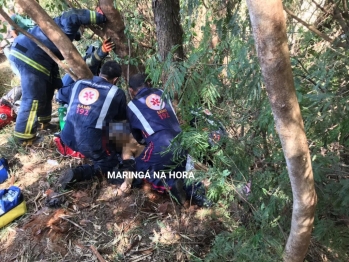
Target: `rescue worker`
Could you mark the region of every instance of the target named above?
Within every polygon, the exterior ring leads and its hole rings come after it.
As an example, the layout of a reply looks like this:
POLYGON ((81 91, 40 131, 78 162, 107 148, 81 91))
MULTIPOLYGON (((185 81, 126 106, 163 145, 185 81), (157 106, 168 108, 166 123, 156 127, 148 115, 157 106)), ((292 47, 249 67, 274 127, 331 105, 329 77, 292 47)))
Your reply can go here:
MULTIPOLYGON (((34 27, 35 23, 29 16, 25 14, 21 6, 16 2, 15 4, 14 11, 16 12, 9 17, 21 28, 26 31, 34 27)), ((10 34, 12 38, 10 40, 11 42, 20 34, 12 25, 10 28, 10 34)), ((20 77, 20 74, 14 63, 10 60, 9 60, 11 68, 11 69, 16 76, 20 77)), ((4 48, 4 53, 8 60, 9 58, 11 48, 11 44, 4 48)))
POLYGON ((185 186, 183 178, 175 178, 168 176, 164 180, 155 176, 154 172, 164 171, 179 172, 185 171, 186 151, 181 152, 178 158, 183 160, 178 163, 174 159, 174 154, 172 151, 164 152, 169 146, 175 137, 181 132, 181 128, 170 100, 164 98, 162 89, 151 88, 146 75, 142 74, 137 74, 130 77, 129 84, 129 91, 133 99, 128 103, 127 110, 127 116, 133 136, 140 143, 146 144, 145 148, 141 154, 135 158, 136 166, 136 170, 144 173, 148 171, 151 178, 146 178, 146 181, 150 183, 153 189, 162 192, 169 190, 172 195, 177 199, 180 204, 184 204, 187 199, 191 199, 193 203, 202 206, 210 206, 211 204, 205 197, 201 184, 194 186, 185 186), (172 166, 170 171, 169 166, 172 166))
MULTIPOLYGON (((34 42, 24 35, 19 35, 12 44, 9 59, 14 62, 19 70, 21 76, 22 96, 21 106, 16 120, 16 124, 14 134, 15 140, 22 145, 30 145, 36 137, 37 121, 44 130, 51 120, 52 105, 52 101, 54 90, 62 87, 62 80, 60 79, 58 66, 50 56, 40 48, 34 42)), ((72 42, 78 36, 78 32, 81 25, 98 24, 106 22, 106 18, 103 13, 82 9, 72 9, 65 12, 60 16, 54 19, 55 22, 69 38, 72 42)), ((64 59, 58 48, 54 45, 38 26, 27 31, 38 39, 56 55, 60 59, 64 59)))
MULTIPOLYGON (((91 71, 96 77, 99 74, 102 62, 106 57, 109 53, 111 51, 115 48, 115 43, 109 38, 104 40, 101 46, 97 49, 94 45, 90 45, 86 50, 86 53, 84 58, 83 58, 91 71)), ((63 156, 70 156, 76 158, 84 158, 84 156, 79 152, 73 150, 66 145, 62 142, 60 137, 60 133, 55 133, 54 141, 57 147, 57 151, 63 156)), ((62 78, 63 86, 67 86, 75 82, 68 73, 62 78)), ((61 105, 61 107, 69 107, 66 103, 65 105, 61 105)), ((63 118, 66 119, 66 117, 63 118)))
MULTIPOLYGON (((13 88, 0 99, 0 128, 1 128, 8 124, 13 120, 15 120, 15 118, 18 113, 20 106, 20 101, 22 94, 22 88, 19 86, 13 88), (13 111, 11 115, 7 114, 11 112, 11 108, 13 111)), ((101 65, 102 61, 105 59, 109 52, 115 48, 115 43, 109 38, 104 40, 101 46, 98 48, 92 45, 86 49, 86 53, 84 59, 89 68, 94 75, 98 75, 101 65)), ((63 86, 66 86, 74 82, 68 73, 62 78, 63 86)), ((61 154, 66 155, 60 148, 65 148, 61 147, 57 149, 59 149, 61 154)))
MULTIPOLYGON (((102 46, 98 47, 91 45, 87 48, 85 52, 85 56, 83 58, 86 63, 93 74, 93 75, 97 76, 101 67, 102 61, 106 58, 110 51, 112 51, 115 47, 115 43, 110 39, 112 38, 107 38, 107 39, 103 41, 102 46)), ((62 77, 63 86, 65 86, 69 85, 75 81, 70 77, 70 75, 69 74, 65 74, 63 78, 62 77)))
POLYGON ((83 165, 66 171, 59 180, 62 189, 75 182, 92 179, 93 177, 101 174, 105 174, 119 164, 122 147, 118 148, 107 148, 103 134, 103 128, 112 121, 121 121, 126 120, 126 99, 125 92, 115 85, 122 72, 121 66, 114 61, 107 61, 102 67, 99 76, 95 76, 91 79, 87 80, 80 80, 66 87, 61 88, 58 93, 58 100, 68 104, 67 115, 65 125, 61 133, 61 138, 64 144, 72 149, 81 153, 86 157, 93 160, 93 165, 83 165))

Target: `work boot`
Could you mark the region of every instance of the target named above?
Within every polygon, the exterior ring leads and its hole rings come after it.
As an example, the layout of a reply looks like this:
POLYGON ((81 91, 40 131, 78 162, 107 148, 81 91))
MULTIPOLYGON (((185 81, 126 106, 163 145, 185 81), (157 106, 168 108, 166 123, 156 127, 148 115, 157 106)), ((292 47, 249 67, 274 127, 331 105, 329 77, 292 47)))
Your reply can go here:
POLYGON ((26 146, 38 146, 43 140, 43 138, 38 136, 36 136, 30 139, 22 139, 15 137, 14 138, 15 143, 19 146, 25 147, 26 146))
POLYGON ((194 194, 193 196, 192 194, 192 203, 200 207, 206 207, 208 208, 213 206, 213 204, 210 200, 209 201, 205 195, 198 194, 194 194))
POLYGON ((177 179, 172 187, 170 191, 172 195, 179 203, 179 204, 184 205, 185 202, 187 198, 186 193, 184 189, 184 183, 183 179, 177 179))
POLYGON ((49 122, 50 123, 40 123, 38 129, 39 130, 44 130, 48 131, 49 130, 53 132, 55 132, 59 130, 59 129, 58 125, 54 124, 53 124, 49 122))
POLYGON ((92 179, 96 175, 100 174, 100 171, 96 170, 93 166, 87 165, 83 165, 75 168, 66 170, 59 179, 58 184, 59 182, 59 185, 63 190, 73 185, 74 183, 92 179))
POLYGON ((213 205, 213 204, 205 195, 205 190, 203 186, 201 184, 201 186, 193 190, 192 194, 188 196, 188 197, 192 204, 196 205, 200 207, 212 207, 213 205))
POLYGON ((60 177, 58 182, 61 188, 61 189, 65 190, 67 187, 72 185, 75 179, 74 174, 74 173, 73 169, 68 169, 70 170, 66 170, 61 177, 60 177))

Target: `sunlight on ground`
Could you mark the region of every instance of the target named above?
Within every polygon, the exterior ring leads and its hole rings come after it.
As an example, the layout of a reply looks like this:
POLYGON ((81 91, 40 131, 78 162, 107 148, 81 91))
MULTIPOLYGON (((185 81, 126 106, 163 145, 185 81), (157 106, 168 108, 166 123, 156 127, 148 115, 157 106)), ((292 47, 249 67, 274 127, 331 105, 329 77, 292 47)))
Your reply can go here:
POLYGON ((10 90, 13 86, 18 85, 19 85, 20 82, 18 78, 13 74, 8 61, 7 60, 5 61, 6 62, 0 63, 0 96, 1 96, 6 92, 10 90))

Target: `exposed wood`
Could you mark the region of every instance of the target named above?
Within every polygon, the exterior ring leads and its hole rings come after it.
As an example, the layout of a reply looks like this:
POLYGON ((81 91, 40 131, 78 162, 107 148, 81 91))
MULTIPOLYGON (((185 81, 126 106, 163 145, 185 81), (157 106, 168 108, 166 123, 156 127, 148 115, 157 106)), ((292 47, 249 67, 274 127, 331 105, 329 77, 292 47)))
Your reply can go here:
POLYGON ((104 260, 104 259, 95 247, 93 245, 91 246, 90 247, 90 248, 92 251, 96 256, 100 262, 106 262, 106 260, 104 260))

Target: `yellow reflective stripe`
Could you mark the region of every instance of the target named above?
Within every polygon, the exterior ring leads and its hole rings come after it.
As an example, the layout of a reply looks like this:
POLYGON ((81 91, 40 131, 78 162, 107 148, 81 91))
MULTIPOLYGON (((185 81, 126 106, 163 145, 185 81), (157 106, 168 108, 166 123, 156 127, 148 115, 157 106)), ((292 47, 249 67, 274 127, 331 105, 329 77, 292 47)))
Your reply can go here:
POLYGON ((51 116, 47 116, 45 117, 38 117, 38 121, 41 122, 39 121, 51 120, 51 116))
POLYGON ((101 61, 102 60, 100 56, 99 56, 97 52, 99 50, 97 50, 93 53, 95 58, 99 61, 101 61))
POLYGON ((36 136, 34 135, 36 134, 24 134, 14 131, 14 136, 20 138, 26 139, 30 139, 36 136))
POLYGON ((49 76, 50 76, 50 71, 48 70, 43 66, 39 64, 33 60, 22 54, 12 49, 11 51, 11 55, 12 55, 26 63, 36 69, 40 71, 49 76))
POLYGON ((35 121, 35 118, 37 114, 38 102, 38 100, 33 100, 33 101, 29 116, 28 118, 26 127, 24 135, 25 134, 30 134, 30 132, 32 129, 33 125, 35 121))
POLYGON ((90 20, 91 24, 96 24, 96 12, 94 11, 90 11, 90 20))

